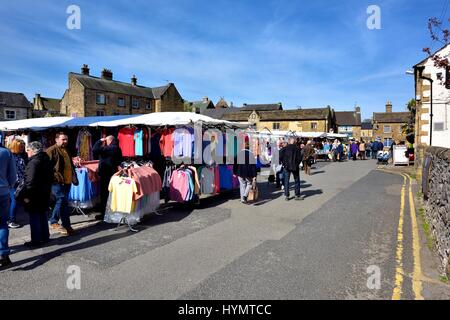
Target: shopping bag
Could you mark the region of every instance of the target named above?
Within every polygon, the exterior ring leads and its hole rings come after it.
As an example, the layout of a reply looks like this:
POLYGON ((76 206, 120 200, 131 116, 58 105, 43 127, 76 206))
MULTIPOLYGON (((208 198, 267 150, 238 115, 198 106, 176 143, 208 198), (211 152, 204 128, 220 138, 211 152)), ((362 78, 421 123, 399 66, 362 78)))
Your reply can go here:
POLYGON ((257 201, 259 196, 259 191, 256 183, 255 181, 252 185, 252 189, 251 189, 247 198, 247 200, 253 202, 257 201))

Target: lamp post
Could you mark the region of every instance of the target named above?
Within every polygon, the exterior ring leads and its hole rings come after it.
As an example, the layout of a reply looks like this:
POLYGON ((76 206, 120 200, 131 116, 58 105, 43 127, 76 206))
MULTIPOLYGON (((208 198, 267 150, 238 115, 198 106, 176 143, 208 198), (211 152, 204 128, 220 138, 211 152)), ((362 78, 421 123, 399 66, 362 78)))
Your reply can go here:
MULTIPOLYGON (((421 67, 415 67, 416 70, 417 68, 418 74, 418 78, 429 81, 430 83, 430 141, 429 145, 432 146, 432 142, 433 122, 433 79, 428 77, 423 76, 423 72, 425 68, 424 66, 419 66, 421 67)), ((406 71, 406 74, 416 74, 412 71, 407 70, 409 71, 406 71)))

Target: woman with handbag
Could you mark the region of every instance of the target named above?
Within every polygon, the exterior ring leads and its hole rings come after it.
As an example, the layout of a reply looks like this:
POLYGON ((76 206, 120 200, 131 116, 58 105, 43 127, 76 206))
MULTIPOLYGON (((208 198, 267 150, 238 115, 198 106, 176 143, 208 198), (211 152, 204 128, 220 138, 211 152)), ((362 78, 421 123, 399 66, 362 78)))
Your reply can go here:
POLYGON ((49 228, 47 218, 47 212, 49 208, 54 172, 53 166, 49 157, 43 150, 43 145, 39 142, 31 142, 27 148, 27 153, 29 157, 29 161, 25 171, 23 187, 20 193, 16 194, 16 200, 22 202, 29 215, 30 219, 31 241, 26 243, 25 246, 34 247, 39 247, 45 244, 49 241, 49 228))
POLYGON ((17 182, 13 189, 11 189, 11 203, 9 215, 8 227, 12 229, 16 229, 22 227, 17 222, 16 218, 18 209, 21 205, 15 201, 14 195, 18 186, 23 182, 25 170, 26 165, 22 155, 25 149, 25 142, 19 139, 15 139, 10 143, 9 148, 12 154, 16 165, 17 177, 17 182))

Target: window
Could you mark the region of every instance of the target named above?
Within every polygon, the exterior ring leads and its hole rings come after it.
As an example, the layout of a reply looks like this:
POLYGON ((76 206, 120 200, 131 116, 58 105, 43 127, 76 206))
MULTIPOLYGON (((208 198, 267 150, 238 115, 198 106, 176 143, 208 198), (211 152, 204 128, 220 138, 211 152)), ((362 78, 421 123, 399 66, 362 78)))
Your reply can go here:
POLYGON ((450 89, 450 66, 447 66, 446 68, 446 72, 445 87, 448 89, 450 89))
POLYGON ((352 133, 353 131, 353 127, 349 126, 339 126, 338 128, 338 132, 341 133, 352 133))
POLYGON ((384 146, 386 147, 390 147, 392 144, 392 140, 393 142, 392 138, 384 138, 384 146))
POLYGON ((436 131, 444 131, 444 122, 436 122, 435 121, 433 130, 436 131))
POLYGON ((101 105, 105 105, 106 103, 106 101, 105 94, 97 94, 96 97, 96 103, 101 105))
POLYGON ((319 125, 315 122, 312 122, 311 125, 311 130, 317 130, 318 126, 319 125))
POLYGON ((5 110, 5 119, 8 120, 15 120, 16 118, 16 111, 12 110, 5 110))
POLYGON ((103 110, 99 110, 96 112, 97 116, 105 116, 105 111, 103 110))
POLYGON ((114 112, 113 115, 116 116, 120 115, 120 112, 114 112))
POLYGON ((273 130, 280 130, 280 123, 273 123, 273 130))
POLYGON ((118 100, 117 105, 120 107, 124 107, 126 106, 125 101, 125 99, 121 97, 119 97, 118 100))
POLYGON ((132 102, 132 106, 134 109, 138 109, 139 107, 139 100, 137 99, 133 99, 132 102))
POLYGON ((385 125, 384 128, 384 133, 391 133, 391 126, 389 126, 385 125))
POLYGON ((201 112, 199 107, 197 107, 196 109, 195 107, 195 112, 196 114, 200 114, 201 112))
POLYGON ((149 103, 147 103, 145 108, 147 109, 145 110, 151 110, 152 108, 151 109, 151 104, 149 103))

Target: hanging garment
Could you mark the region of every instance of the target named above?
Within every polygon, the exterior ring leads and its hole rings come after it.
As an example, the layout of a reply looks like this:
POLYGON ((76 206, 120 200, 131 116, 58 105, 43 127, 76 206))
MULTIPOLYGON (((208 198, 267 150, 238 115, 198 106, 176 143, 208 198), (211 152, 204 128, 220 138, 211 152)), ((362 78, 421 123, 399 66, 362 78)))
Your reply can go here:
POLYGON ((196 168, 192 166, 187 167, 192 171, 194 178, 194 193, 195 195, 199 195, 200 193, 200 182, 198 172, 196 168))
POLYGON ((78 150, 78 154, 81 159, 85 161, 89 161, 93 159, 92 146, 92 135, 86 130, 80 130, 78 134, 76 142, 76 149, 78 150))
POLYGON ((152 158, 159 157, 162 155, 161 147, 160 144, 161 134, 157 132, 155 132, 151 134, 151 135, 149 143, 150 143, 149 147, 149 151, 150 155, 152 158))
POLYGON ((184 128, 179 128, 174 131, 173 135, 174 145, 173 156, 180 158, 187 158, 191 159, 193 154, 194 138, 194 128, 188 128, 182 127, 184 128))
POLYGON ((125 157, 134 157, 136 156, 135 151, 134 134, 136 130, 136 128, 130 127, 125 127, 120 130, 118 136, 119 141, 119 145, 122 151, 122 155, 125 157))
POLYGON ((143 156, 144 154, 144 133, 142 129, 137 129, 134 133, 135 152, 135 156, 143 156))
POLYGON ((220 165, 219 167, 220 181, 220 189, 223 190, 228 190, 233 189, 233 167, 229 165, 220 165))
POLYGON ((220 192, 220 173, 219 166, 215 166, 214 169, 214 192, 215 194, 219 194, 220 192))
POLYGON ((162 131, 160 141, 160 146, 162 153, 165 157, 171 157, 173 156, 173 152, 174 144, 173 135, 174 129, 172 128, 170 129, 166 129, 162 131))
POLYGON ((113 176, 110 181, 109 188, 108 188, 111 194, 111 201, 110 206, 111 210, 123 213, 131 213, 135 206, 134 199, 134 195, 137 191, 137 187, 135 182, 133 179, 116 176, 113 176))
POLYGON ((149 153, 150 148, 149 131, 147 128, 143 128, 143 150, 144 155, 148 155, 150 152, 149 153))
POLYGON ((189 195, 190 189, 189 191, 190 185, 189 181, 190 177, 188 172, 184 170, 175 170, 171 176, 170 189, 170 199, 177 202, 185 202, 189 195))
POLYGON ((79 183, 77 186, 72 184, 69 194, 69 206, 77 206, 84 209, 89 209, 95 207, 99 201, 99 187, 98 180, 94 182, 89 178, 89 169, 85 168, 77 168, 75 169, 79 183))
POLYGON ((199 177, 200 175, 201 194, 214 194, 215 192, 215 185, 214 181, 215 177, 215 171, 213 167, 201 167, 200 170, 199 177))
POLYGON ((146 166, 143 166, 130 169, 132 178, 135 180, 138 190, 134 197, 135 200, 138 200, 144 196, 157 192, 160 192, 162 188, 162 183, 161 179, 159 175, 152 167, 146 166))

